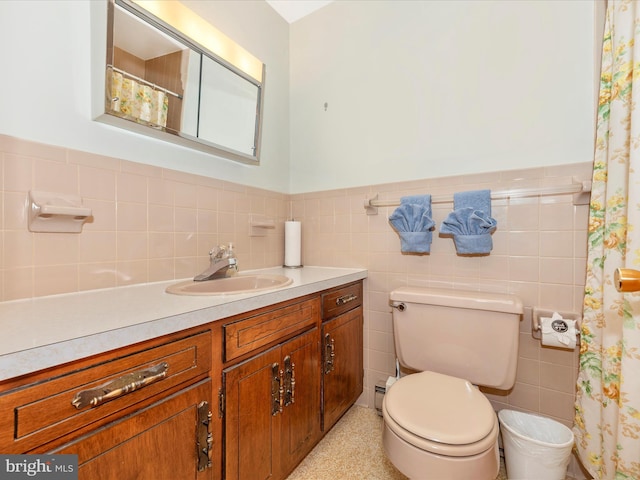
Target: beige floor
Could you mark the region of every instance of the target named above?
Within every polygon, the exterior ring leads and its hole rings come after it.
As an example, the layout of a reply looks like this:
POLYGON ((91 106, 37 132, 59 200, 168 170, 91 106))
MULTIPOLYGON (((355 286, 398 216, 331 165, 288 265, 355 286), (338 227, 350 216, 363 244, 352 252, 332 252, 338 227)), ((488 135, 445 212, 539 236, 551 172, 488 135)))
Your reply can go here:
MULTIPOLYGON (((403 480, 407 478, 395 469, 393 465, 386 459, 381 442, 382 434, 382 419, 373 409, 357 406, 353 406, 286 480, 403 480)), ((506 480, 503 466, 496 480, 506 480)))

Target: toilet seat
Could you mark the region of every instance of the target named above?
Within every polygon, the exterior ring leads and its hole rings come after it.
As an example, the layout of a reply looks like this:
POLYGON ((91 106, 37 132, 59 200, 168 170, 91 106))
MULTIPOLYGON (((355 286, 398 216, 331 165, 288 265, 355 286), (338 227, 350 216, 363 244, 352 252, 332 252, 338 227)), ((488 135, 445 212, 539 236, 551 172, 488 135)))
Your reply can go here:
POLYGON ((402 439, 417 448, 440 455, 458 457, 475 455, 486 451, 495 445, 499 431, 499 426, 496 414, 487 398, 474 386, 466 380, 429 371, 425 371, 404 377, 395 382, 385 395, 383 405, 385 421, 390 429, 402 439))

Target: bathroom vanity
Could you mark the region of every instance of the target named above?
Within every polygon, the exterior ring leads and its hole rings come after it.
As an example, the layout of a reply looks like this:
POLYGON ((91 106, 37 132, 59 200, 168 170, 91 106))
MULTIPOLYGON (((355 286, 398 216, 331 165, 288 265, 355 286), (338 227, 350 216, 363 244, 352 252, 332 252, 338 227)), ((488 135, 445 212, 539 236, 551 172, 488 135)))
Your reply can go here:
POLYGON ((0 304, 0 318, 10 334, 21 328, 34 347, 18 351, 24 339, 10 342, 6 336, 0 345, 0 453, 77 453, 80 479, 136 478, 141 479, 284 479, 362 393, 363 370, 362 357, 362 284, 366 270, 309 267, 284 273, 293 277, 291 286, 258 294, 186 297, 163 293, 167 283, 123 288, 0 304), (67 338, 47 343, 46 333, 52 336, 67 315, 67 338), (29 321, 49 310, 50 318, 30 327, 29 321), (23 319, 20 326, 7 320, 10 314, 23 319), (84 326, 77 320, 93 309, 95 319, 84 316, 84 326), (102 316, 112 318, 111 322, 99 322, 102 316))

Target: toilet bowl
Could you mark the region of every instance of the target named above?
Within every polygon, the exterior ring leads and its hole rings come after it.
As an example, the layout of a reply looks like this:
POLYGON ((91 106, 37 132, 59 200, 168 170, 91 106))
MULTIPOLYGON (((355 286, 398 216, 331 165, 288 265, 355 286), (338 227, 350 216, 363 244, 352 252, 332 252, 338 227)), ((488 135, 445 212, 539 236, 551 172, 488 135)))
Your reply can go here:
POLYGON ((479 385, 501 390, 509 390, 515 382, 520 319, 523 309, 521 299, 507 294, 415 287, 403 287, 390 292, 390 304, 393 308, 394 345, 399 365, 405 370, 417 372, 402 377, 389 388, 384 397, 382 408, 384 422, 383 444, 386 455, 399 471, 414 480, 494 480, 499 472, 498 418, 489 401, 475 385, 479 385))
POLYGON ((387 391, 382 405, 384 419, 383 444, 388 457, 402 473, 412 479, 437 480, 494 480, 499 469, 498 432, 499 426, 496 415, 487 398, 474 386, 465 380, 435 372, 425 371, 401 378, 387 391))

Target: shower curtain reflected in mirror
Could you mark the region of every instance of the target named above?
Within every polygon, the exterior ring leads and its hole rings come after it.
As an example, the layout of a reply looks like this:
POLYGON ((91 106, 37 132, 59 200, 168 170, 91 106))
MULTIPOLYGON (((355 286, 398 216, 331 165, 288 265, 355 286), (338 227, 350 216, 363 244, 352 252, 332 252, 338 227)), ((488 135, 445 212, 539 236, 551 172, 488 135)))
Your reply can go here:
POLYGON ((640 294, 618 293, 614 285, 614 272, 619 267, 640 268, 640 108, 640 11, 636 2, 609 0, 602 53, 602 64, 592 190, 590 207, 587 268, 580 353, 580 371, 578 375, 575 422, 576 448, 583 464, 595 479, 640 479, 640 294))
POLYGON ((139 83, 132 79, 128 78, 118 71, 112 70, 110 75, 111 87, 111 111, 116 114, 125 118, 154 126, 166 127, 168 110, 168 98, 165 93, 150 86, 139 83))

